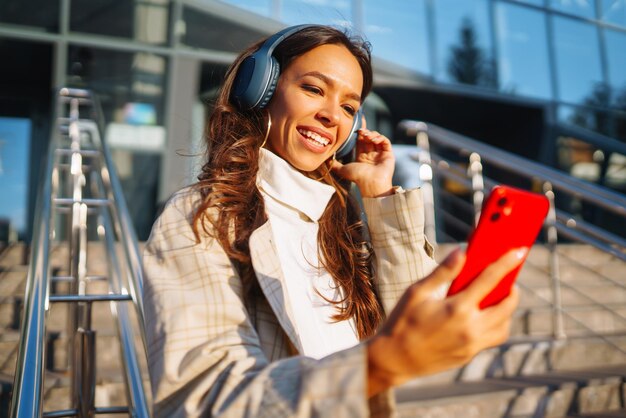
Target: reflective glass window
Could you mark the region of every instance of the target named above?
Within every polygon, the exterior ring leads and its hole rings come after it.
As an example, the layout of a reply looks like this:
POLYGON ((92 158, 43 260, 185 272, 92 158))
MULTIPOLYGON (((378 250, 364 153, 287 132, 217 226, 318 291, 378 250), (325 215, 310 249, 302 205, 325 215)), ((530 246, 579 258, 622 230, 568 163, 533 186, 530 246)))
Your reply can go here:
POLYGON ((626 0, 601 0, 601 18, 606 21, 612 23, 622 26, 626 26, 626 0))
POLYGON ((164 112, 165 82, 167 75, 167 61, 164 57, 147 53, 133 53, 80 46, 70 46, 68 53, 68 84, 72 87, 89 88, 98 95, 103 109, 105 130, 104 135, 112 151, 118 174, 139 239, 147 239, 155 215, 159 173, 160 154, 165 144, 164 112))
MULTIPOLYGON (((626 191, 626 156, 616 152, 608 152, 578 138, 569 136, 562 136, 557 139, 557 167, 576 177, 588 181, 596 183, 600 182, 605 186, 624 192, 626 191), (606 165, 604 174, 603 171, 603 165, 606 165)), ((576 112, 576 109, 567 109, 566 113, 576 112)))
POLYGON ((605 40, 608 70, 609 82, 615 91, 616 94, 620 96, 626 96, 626 33, 609 30, 605 30, 605 40))
POLYGON ((164 44, 168 42, 169 0, 120 1, 116 0, 72 0, 70 11, 70 31, 133 39, 142 42, 153 44, 164 44))
POLYGON ((496 10, 498 53, 498 74, 501 89, 507 92, 543 98, 551 98, 550 73, 548 55, 546 29, 546 17, 544 13, 529 8, 513 5, 509 3, 498 3, 496 10))
POLYGON ((244 24, 240 26, 231 21, 214 14, 189 6, 184 6, 183 11, 184 31, 180 41, 187 46, 198 48, 239 53, 262 37, 261 33, 253 27, 249 27, 244 24))
POLYGON ((373 44, 373 55, 424 73, 430 73, 430 56, 428 48, 428 37, 426 17, 426 6, 424 0, 407 2, 403 0, 395 0, 383 2, 375 0, 365 0, 363 5, 364 21, 364 30, 368 40, 373 44))
POLYGON ((327 24, 338 26, 351 26, 353 17, 352 12, 352 0, 291 0, 281 2, 280 19, 288 24, 311 23, 327 24))
POLYGON ((597 85, 603 82, 602 77, 598 44, 598 30, 595 26, 571 19, 559 17, 554 17, 554 41, 559 95, 561 100, 573 103, 581 103, 594 94, 597 85))
POLYGON ((595 0, 549 0, 549 4, 551 8, 567 13, 573 14, 579 16, 589 18, 595 18, 595 0))
POLYGON ((596 98, 595 102, 591 100, 587 103, 587 106, 569 106, 563 105, 559 106, 558 116, 560 121, 569 124, 575 125, 610 137, 614 136, 615 128, 615 116, 613 112, 606 109, 607 105, 604 97, 609 97, 606 92, 596 92, 596 98))
POLYGON ((272 10, 271 8, 272 4, 272 0, 222 0, 225 2, 233 5, 250 11, 257 14, 265 16, 271 16, 272 10))
POLYGON ((59 26, 60 0, 31 0, 27 1, 21 0, 2 0, 0 3, 0 23, 4 23, 29 26, 33 27, 42 28, 49 32, 58 32, 59 26))
POLYGON ((434 13, 437 63, 436 78, 446 81, 488 86, 494 86, 496 82, 495 67, 492 54, 492 46, 490 30, 491 26, 488 16, 488 5, 486 0, 438 0, 432 4, 436 6, 434 13))
POLYGON ((515 0, 521 3, 526 3, 538 6, 544 6, 545 4, 545 0, 515 0))
POLYGON ((29 186, 29 173, 31 130, 31 120, 24 118, 0 117, 0 192, 4 197, 0 199, 0 249, 3 243, 26 239, 27 227, 26 223, 29 186))

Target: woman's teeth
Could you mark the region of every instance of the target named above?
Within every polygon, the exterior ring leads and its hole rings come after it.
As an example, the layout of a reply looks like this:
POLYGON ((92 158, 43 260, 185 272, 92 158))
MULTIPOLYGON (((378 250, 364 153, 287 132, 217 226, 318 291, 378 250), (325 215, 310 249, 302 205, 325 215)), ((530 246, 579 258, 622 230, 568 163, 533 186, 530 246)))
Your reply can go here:
POLYGON ((323 146, 324 146, 328 145, 329 141, 325 138, 318 134, 317 133, 306 130, 302 130, 298 129, 299 133, 300 133, 307 138, 312 140, 323 146))

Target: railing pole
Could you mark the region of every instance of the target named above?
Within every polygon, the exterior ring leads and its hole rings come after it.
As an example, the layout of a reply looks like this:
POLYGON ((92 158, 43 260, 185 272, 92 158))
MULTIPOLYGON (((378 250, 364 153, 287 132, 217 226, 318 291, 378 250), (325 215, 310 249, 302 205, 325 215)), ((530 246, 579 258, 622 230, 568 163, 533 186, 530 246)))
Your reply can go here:
POLYGON ((546 219, 546 224, 547 240, 549 252, 549 264, 552 298, 552 325, 554 338, 559 339, 567 338, 564 329, 561 292, 559 262, 557 249, 558 237, 556 223, 555 196, 550 182, 545 182, 543 186, 544 193, 549 201, 549 210, 546 219))
POLYGON ((424 214, 425 222, 424 229, 427 239, 433 244, 437 242, 436 232, 434 200, 433 177, 433 172, 427 128, 427 124, 421 124, 417 130, 416 139, 418 150, 419 171, 420 187, 422 191, 424 206, 424 214))
MULTIPOLYGON (((96 332, 88 327, 85 328, 81 327, 76 331, 75 338, 75 362, 73 370, 73 405, 78 411, 78 418, 93 418, 95 414, 96 360, 96 332)), ((87 310, 84 313, 87 317, 85 321, 89 325, 92 307, 91 303, 86 303, 83 307, 87 310)))
POLYGON ((472 196, 474 212, 474 225, 477 225, 480 217, 484 195, 484 182, 482 170, 481 156, 477 153, 474 152, 470 154, 469 163, 468 174, 471 180, 472 186, 472 196))

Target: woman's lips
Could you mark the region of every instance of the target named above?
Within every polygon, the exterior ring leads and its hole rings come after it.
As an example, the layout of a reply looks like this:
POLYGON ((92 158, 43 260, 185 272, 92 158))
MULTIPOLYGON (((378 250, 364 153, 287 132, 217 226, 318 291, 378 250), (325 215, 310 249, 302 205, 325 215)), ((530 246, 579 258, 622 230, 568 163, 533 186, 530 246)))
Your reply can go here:
POLYGON ((299 138, 306 147, 312 151, 317 153, 321 153, 325 152, 332 143, 332 141, 328 134, 312 128, 304 127, 297 127, 297 131, 299 135, 299 138))

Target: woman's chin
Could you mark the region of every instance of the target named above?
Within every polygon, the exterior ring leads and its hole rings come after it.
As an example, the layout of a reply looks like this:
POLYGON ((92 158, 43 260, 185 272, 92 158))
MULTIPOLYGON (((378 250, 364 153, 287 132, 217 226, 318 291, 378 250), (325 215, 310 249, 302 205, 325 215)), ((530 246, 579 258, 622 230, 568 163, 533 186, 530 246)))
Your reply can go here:
POLYGON ((321 169, 325 169, 326 164, 322 161, 323 162, 315 161, 307 161, 299 160, 297 161, 288 161, 293 167, 302 172, 309 173, 313 173, 321 169))

